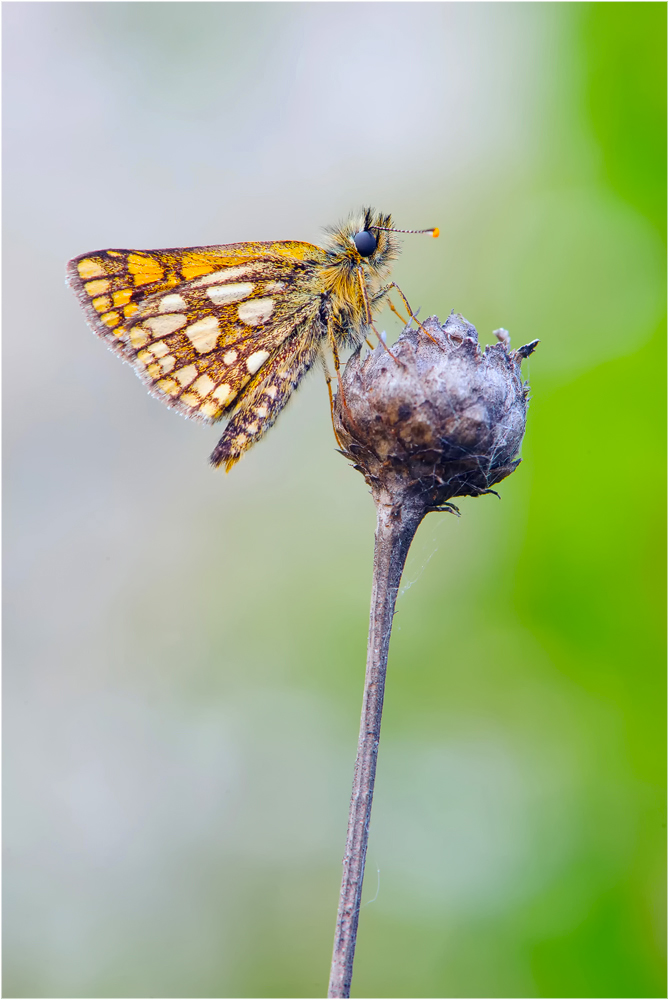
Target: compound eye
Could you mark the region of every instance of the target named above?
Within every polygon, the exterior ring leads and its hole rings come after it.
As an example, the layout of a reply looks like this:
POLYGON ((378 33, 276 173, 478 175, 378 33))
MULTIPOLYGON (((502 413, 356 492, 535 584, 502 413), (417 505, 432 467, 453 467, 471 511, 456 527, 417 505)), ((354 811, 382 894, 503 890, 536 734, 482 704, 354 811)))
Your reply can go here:
POLYGON ((370 256, 377 249, 377 239, 370 231, 361 231, 354 236, 354 242, 357 249, 361 256, 366 257, 370 256))

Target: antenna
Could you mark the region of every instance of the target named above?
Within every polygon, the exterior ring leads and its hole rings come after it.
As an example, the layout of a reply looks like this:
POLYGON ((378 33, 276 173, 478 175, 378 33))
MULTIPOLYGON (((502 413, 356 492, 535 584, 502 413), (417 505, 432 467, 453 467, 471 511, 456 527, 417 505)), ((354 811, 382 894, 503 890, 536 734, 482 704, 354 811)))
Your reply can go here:
POLYGON ((440 231, 438 227, 433 227, 421 230, 403 230, 399 229, 375 226, 369 226, 370 230, 374 229, 391 232, 415 234, 427 233, 431 233, 434 238, 436 238, 440 235, 440 231))

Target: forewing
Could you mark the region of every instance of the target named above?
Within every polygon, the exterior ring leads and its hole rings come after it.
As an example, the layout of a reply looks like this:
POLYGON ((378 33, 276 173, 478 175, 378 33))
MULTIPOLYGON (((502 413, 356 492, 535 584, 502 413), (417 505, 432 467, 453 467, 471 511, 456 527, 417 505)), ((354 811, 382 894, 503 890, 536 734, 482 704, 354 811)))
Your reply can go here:
POLYGON ((314 274, 325 253, 319 248, 303 242, 229 244, 224 246, 150 251, 106 250, 80 256, 68 264, 68 278, 95 332, 117 353, 130 362, 154 394, 186 416, 209 422, 219 419, 284 340, 301 328, 312 325, 320 304, 311 287, 314 274))

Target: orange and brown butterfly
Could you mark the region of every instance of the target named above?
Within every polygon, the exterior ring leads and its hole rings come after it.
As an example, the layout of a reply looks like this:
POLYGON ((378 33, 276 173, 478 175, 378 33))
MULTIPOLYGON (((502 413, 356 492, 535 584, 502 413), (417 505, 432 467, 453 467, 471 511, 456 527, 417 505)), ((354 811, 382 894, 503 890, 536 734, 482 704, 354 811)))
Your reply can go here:
MULTIPOLYGON (((248 242, 214 246, 149 250, 108 249, 80 255, 68 264, 68 281, 81 302, 89 324, 114 352, 130 363, 154 395, 184 415, 210 424, 233 414, 210 459, 215 466, 224 463, 228 470, 271 426, 308 369, 329 345, 338 370, 338 348, 360 345, 393 283, 383 283, 399 250, 390 217, 367 208, 341 226, 328 229, 329 241, 324 248, 302 241, 248 242)), ((420 230, 438 235, 438 229, 420 230)))

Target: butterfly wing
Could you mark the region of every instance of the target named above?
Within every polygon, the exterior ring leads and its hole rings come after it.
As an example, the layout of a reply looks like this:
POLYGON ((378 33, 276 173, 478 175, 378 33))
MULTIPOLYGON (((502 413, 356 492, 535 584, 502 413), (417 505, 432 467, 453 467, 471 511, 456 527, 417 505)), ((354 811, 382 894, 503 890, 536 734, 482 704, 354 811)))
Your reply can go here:
POLYGON ((93 329, 117 353, 130 363, 154 394, 183 414, 209 423, 220 419, 286 340, 303 338, 312 328, 322 334, 318 319, 320 300, 315 291, 315 272, 326 256, 323 250, 308 243, 288 241, 146 251, 106 250, 83 255, 68 264, 68 280, 78 297, 93 329))
POLYGON ((316 359, 322 342, 322 327, 318 323, 307 320, 289 337, 282 343, 245 389, 237 407, 210 459, 214 466, 225 465, 228 472, 248 448, 262 437, 272 425, 303 377, 316 359))

